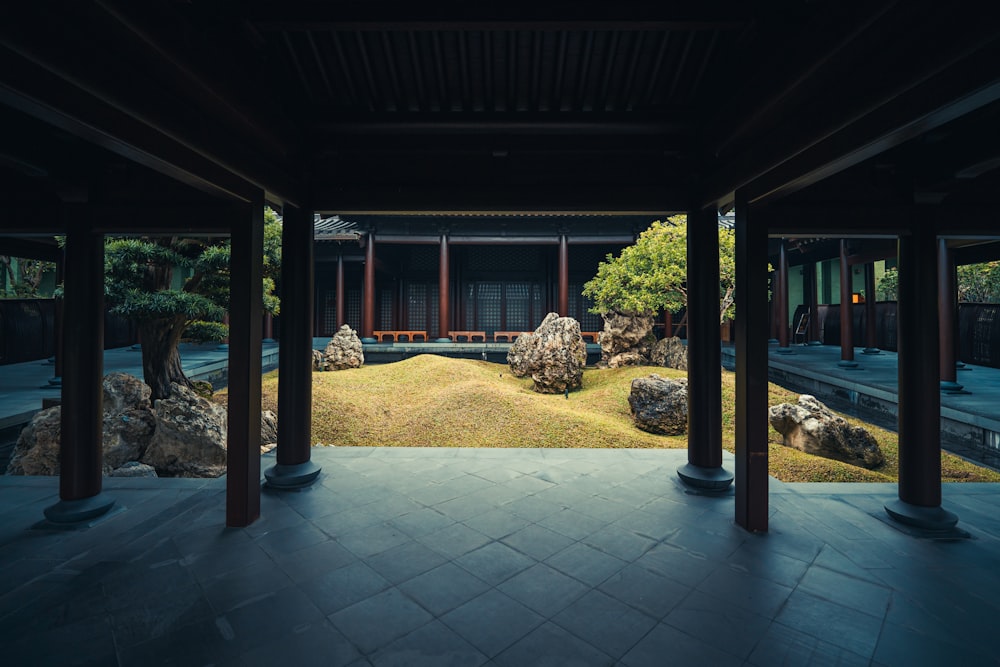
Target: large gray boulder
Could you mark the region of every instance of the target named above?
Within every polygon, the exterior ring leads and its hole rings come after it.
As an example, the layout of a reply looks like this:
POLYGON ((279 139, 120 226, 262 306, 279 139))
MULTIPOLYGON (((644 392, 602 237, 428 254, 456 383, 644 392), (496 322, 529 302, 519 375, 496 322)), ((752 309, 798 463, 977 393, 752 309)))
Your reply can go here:
POLYGON ((182 385, 172 382, 170 397, 155 401, 156 430, 141 462, 154 467, 159 476, 178 477, 218 477, 226 472, 226 461, 227 413, 225 408, 205 399, 182 385))
POLYGON ((555 313, 549 313, 535 332, 522 334, 509 349, 507 360, 513 374, 518 377, 532 377, 534 391, 541 393, 562 393, 569 390, 576 390, 581 386, 583 370, 586 364, 586 344, 581 337, 579 324, 574 318, 560 317, 555 313))
MULTIPOLYGON (((135 377, 124 373, 110 373, 102 379, 103 400, 102 441, 102 473, 107 475, 127 462, 138 460, 145 452, 151 440, 155 427, 155 421, 150 402, 151 389, 135 377)), ((7 469, 7 474, 22 475, 59 475, 60 469, 61 406, 56 406, 36 413, 29 425, 22 430, 7 469)))
POLYGON ((653 328, 655 319, 652 314, 613 311, 602 315, 604 322, 604 328, 599 337, 599 341, 602 350, 601 365, 613 368, 624 366, 644 365, 649 363, 650 352, 655 342, 653 328))
POLYGON ((768 408, 770 425, 783 436, 783 444, 807 453, 828 458, 871 469, 879 467, 885 463, 885 458, 873 436, 863 428, 849 424, 846 420, 830 411, 826 406, 811 395, 800 395, 797 404, 785 403, 768 408))
MULTIPOLYGON (((364 364, 364 358, 362 342, 355 331, 345 324, 341 326, 326 347, 324 353, 324 362, 328 370, 339 370, 359 368, 364 364)), ((316 363, 314 359, 314 368, 316 363)))
POLYGON ((684 342, 678 337, 675 336, 658 340, 652 348, 650 355, 650 361, 653 365, 666 367, 681 370, 688 370, 687 357, 687 348, 684 342))
POLYGON ((667 435, 679 435, 686 432, 688 423, 687 380, 664 378, 654 373, 647 377, 633 379, 631 387, 631 391, 628 399, 633 420, 637 428, 652 433, 667 435))

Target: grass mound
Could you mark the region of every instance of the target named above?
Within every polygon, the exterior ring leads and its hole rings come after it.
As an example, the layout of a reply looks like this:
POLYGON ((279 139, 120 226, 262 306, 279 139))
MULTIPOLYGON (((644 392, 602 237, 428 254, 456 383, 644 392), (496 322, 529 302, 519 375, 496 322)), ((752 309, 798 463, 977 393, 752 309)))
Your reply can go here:
MULTIPOLYGON (((686 436, 662 436, 643 432, 633 427, 627 400, 632 379, 655 372, 666 377, 685 377, 687 373, 665 368, 636 367, 584 370, 582 389, 565 396, 534 393, 531 380, 515 378, 507 366, 481 361, 448 358, 425 353, 397 363, 367 366, 356 370, 313 374, 313 442, 341 446, 398 446, 661 448, 686 448, 686 436)), ((871 430, 888 460, 880 469, 870 470, 805 454, 781 445, 781 436, 772 430, 769 448, 769 472, 780 480, 790 482, 821 481, 895 481, 898 462, 897 434, 848 417, 848 421, 871 430)), ((1000 474, 972 464, 950 454, 942 453, 942 476, 947 481, 1000 481, 1000 474)), ((723 445, 732 452, 734 437, 735 375, 723 370, 723 445)), ((277 373, 269 373, 263 377, 263 408, 277 410, 277 373)), ((768 404, 797 401, 797 394, 770 384, 768 404)))

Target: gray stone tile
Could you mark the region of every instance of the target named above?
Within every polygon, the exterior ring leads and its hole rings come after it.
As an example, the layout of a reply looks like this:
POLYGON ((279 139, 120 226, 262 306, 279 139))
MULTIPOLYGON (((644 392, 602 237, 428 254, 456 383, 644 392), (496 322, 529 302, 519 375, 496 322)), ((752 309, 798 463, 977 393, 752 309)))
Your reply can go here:
POLYGON ((498 509, 472 517, 462 523, 494 539, 500 539, 532 524, 529 520, 515 515, 503 509, 498 509))
POLYGON ((632 532, 611 525, 603 528, 593 533, 582 540, 586 544, 626 561, 633 561, 641 556, 655 545, 655 541, 632 532))
POLYGON ((661 667, 665 664, 690 665, 712 665, 716 667, 738 667, 743 662, 740 658, 716 649, 712 644, 690 636, 673 627, 660 623, 631 649, 622 659, 620 664, 629 667, 661 667))
POLYGON ((390 523, 383 523, 356 530, 338 537, 338 542, 355 554, 360 557, 366 558, 411 541, 411 537, 390 523))
POLYGON ((253 600, 216 617, 216 624, 223 637, 230 641, 234 649, 241 653, 275 641, 284 636, 293 634, 296 629, 323 624, 323 615, 319 608, 299 589, 292 587, 253 600))
POLYGON ((573 544, 574 540, 544 527, 532 524, 502 539, 503 543, 537 560, 543 560, 573 544))
POLYGON ((776 616, 792 592, 792 588, 755 576, 725 564, 714 571, 697 586, 698 590, 718 598, 749 612, 770 618, 776 616))
POLYGON ((598 585, 626 566, 626 562, 582 543, 575 543, 546 560, 547 564, 576 579, 592 587, 598 585))
POLYGON ((580 513, 573 509, 567 508, 543 518, 536 523, 540 525, 560 533, 575 540, 580 540, 605 526, 608 522, 580 513))
POLYGON ((521 639, 532 630, 544 622, 544 618, 502 593, 494 589, 486 592, 447 614, 439 619, 463 638, 491 658, 521 639))
POLYGON ((800 581, 798 589, 843 606, 871 615, 880 620, 884 617, 890 600, 890 592, 888 588, 854 578, 817 566, 812 566, 800 581))
POLYGON ((290 635, 283 636, 274 641, 246 652, 239 656, 240 664, 246 667, 272 667, 276 665, 293 665, 297 667, 342 667, 354 663, 360 656, 356 648, 337 630, 327 620, 322 623, 309 625, 296 630, 290 635))
POLYGON ((431 615, 396 589, 392 588, 341 610, 328 617, 335 627, 365 654, 370 654, 431 621, 431 615))
POLYGON ((418 540, 427 546, 450 559, 457 558, 492 541, 491 538, 461 523, 456 523, 419 537, 418 540))
POLYGON ((709 559, 706 555, 695 552, 691 552, 667 543, 661 543, 651 549, 634 562, 638 565, 690 586, 697 586, 717 568, 719 563, 709 559))
POLYGON ((243 606, 249 602, 293 585, 291 578, 280 568, 271 563, 263 562, 229 572, 202 583, 204 594, 217 614, 222 614, 238 606, 243 606))
POLYGON ((936 638, 910 628, 898 626, 887 622, 882 628, 874 655, 874 660, 885 665, 916 664, 915 656, 919 656, 919 662, 930 665, 983 665, 997 662, 996 639, 992 638, 981 647, 969 645, 961 641, 949 641, 936 638))
POLYGON ((382 519, 375 514, 362 507, 342 511, 312 519, 310 523, 322 530, 330 536, 335 538, 341 535, 351 533, 357 530, 383 523, 382 519))
POLYGON ((664 617, 691 592, 692 588, 637 565, 629 565, 607 579, 598 587, 601 591, 657 619, 664 617))
POLYGON ((554 622, 584 641, 600 648, 614 658, 620 658, 656 625, 657 620, 597 590, 591 590, 551 619, 554 622))
POLYGON ((441 622, 433 621, 384 647, 371 656, 371 663, 376 667, 476 667, 487 662, 488 658, 482 653, 441 622))
POLYGON ((543 499, 537 495, 523 497, 513 501, 505 505, 504 509, 530 521, 536 522, 563 509, 561 505, 543 499))
POLYGON ((391 583, 362 561, 356 561, 348 565, 303 583, 300 587, 324 614, 330 614, 368 598, 390 587, 391 583))
POLYGON ((761 639, 751 654, 747 663, 756 667, 770 667, 774 665, 785 665, 791 667, 869 667, 869 659, 853 653, 834 643, 829 643, 802 632, 774 622, 761 639))
POLYGON ((288 527, 264 534, 256 538, 255 543, 273 557, 285 555, 314 545, 329 540, 329 536, 319 529, 310 524, 302 524, 288 527))
POLYGON ((539 563, 516 575, 497 586, 500 591, 546 617, 551 617, 588 591, 589 587, 544 564, 539 563))
POLYGON ((502 667, 522 667, 526 665, 532 665, 536 667, 561 667, 568 665, 583 667, 611 667, 615 662, 611 657, 569 633, 562 628, 552 623, 545 623, 496 657, 493 663, 502 667))
POLYGON ((399 584, 436 567, 446 562, 446 558, 437 552, 432 550, 418 542, 407 542, 396 547, 389 549, 367 559, 367 564, 392 583, 399 584))
POLYGON ((819 639, 836 637, 838 644, 847 650, 867 658, 871 658, 875 649, 882 623, 882 619, 824 600, 804 591, 795 590, 789 598, 785 606, 776 618, 777 622, 819 639))
POLYGON ((319 543, 288 554, 279 555, 274 559, 276 564, 295 582, 300 582, 312 579, 325 573, 337 569, 355 561, 357 557, 334 540, 328 540, 319 543))
POLYGON ((435 511, 447 516, 455 521, 463 521, 472 517, 491 511, 496 507, 493 499, 474 493, 440 503, 434 506, 435 511))
POLYGON ((808 569, 809 563, 769 549, 762 545, 749 543, 743 545, 725 559, 725 565, 739 572, 745 572, 754 576, 770 580, 788 587, 794 588, 808 569))
POLYGON ((494 542, 456 558, 453 562, 465 569, 473 575, 494 586, 535 564, 534 560, 500 543, 494 542))
POLYGON ((415 601, 436 616, 443 615, 488 590, 491 586, 453 563, 445 563, 400 585, 400 589, 415 601))
POLYGON ((694 591, 679 604, 661 621, 687 634, 700 639, 715 648, 742 658, 747 658, 771 624, 771 619, 727 604, 726 600, 705 594, 699 591, 694 591))

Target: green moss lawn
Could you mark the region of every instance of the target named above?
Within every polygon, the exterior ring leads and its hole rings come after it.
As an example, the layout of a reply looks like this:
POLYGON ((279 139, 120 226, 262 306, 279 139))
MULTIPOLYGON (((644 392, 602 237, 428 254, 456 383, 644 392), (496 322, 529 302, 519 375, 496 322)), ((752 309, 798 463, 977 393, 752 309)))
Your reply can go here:
MULTIPOLYGON (((516 379, 506 366, 480 361, 455 359, 425 354, 396 363, 368 366, 354 370, 313 374, 313 441, 320 445, 353 446, 572 447, 624 448, 686 448, 686 436, 662 436, 642 432, 632 425, 627 399, 632 379, 655 372, 667 377, 684 377, 687 373, 665 368, 638 367, 585 370, 582 389, 568 396, 533 393, 530 379, 516 379)), ((869 470, 805 454, 781 445, 780 435, 770 430, 769 464, 771 474, 782 481, 896 481, 898 454, 896 434, 848 417, 848 421, 868 427, 878 441, 888 461, 879 469, 869 470)), ((942 470, 945 481, 1000 481, 999 473, 976 466, 948 453, 942 453, 942 470)), ((723 370, 723 443, 732 452, 734 437, 734 375, 723 370)), ((263 379, 263 408, 277 411, 277 374, 269 372, 263 379)), ((769 404, 796 401, 798 395, 772 384, 769 388, 769 404)))

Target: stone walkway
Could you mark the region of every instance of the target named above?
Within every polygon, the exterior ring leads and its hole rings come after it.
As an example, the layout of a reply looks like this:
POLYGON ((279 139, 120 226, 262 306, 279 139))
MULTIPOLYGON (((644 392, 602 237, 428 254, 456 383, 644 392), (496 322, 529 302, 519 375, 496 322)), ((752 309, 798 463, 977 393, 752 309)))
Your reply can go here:
POLYGON ((733 493, 715 497, 694 494, 679 484, 675 471, 686 455, 678 450, 546 450, 318 448, 313 459, 324 468, 317 485, 297 492, 263 491, 261 520, 244 529, 224 529, 224 480, 107 479, 118 510, 89 526, 62 530, 39 523, 43 508, 58 500, 57 478, 0 477, 0 639, 4 665, 445 665, 756 665, 998 665, 1000 639, 994 627, 1000 611, 1000 518, 997 485, 946 485, 944 506, 960 515, 959 531, 934 539, 912 535, 887 521, 881 505, 897 496, 894 484, 784 484, 771 480, 770 533, 753 535, 734 525, 733 493))

